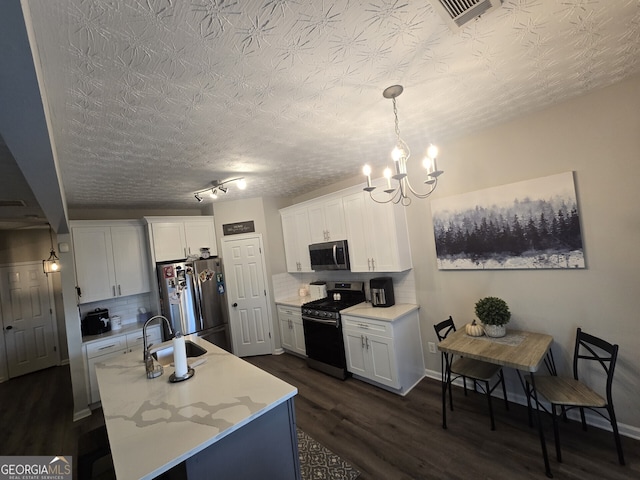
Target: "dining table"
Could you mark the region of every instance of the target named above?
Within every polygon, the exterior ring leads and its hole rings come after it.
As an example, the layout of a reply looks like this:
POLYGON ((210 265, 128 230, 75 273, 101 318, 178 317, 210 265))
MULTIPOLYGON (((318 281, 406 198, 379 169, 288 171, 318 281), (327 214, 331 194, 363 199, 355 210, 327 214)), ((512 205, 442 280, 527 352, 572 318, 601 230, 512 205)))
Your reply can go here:
MULTIPOLYGON (((463 328, 451 333, 437 345, 439 350, 450 355, 457 355, 516 369, 526 394, 532 396, 536 407, 535 411, 546 476, 553 478, 550 466, 540 414, 540 407, 535 386, 535 374, 544 363, 553 375, 555 373, 555 367, 550 349, 553 342, 553 337, 547 334, 518 330, 508 329, 506 335, 498 338, 485 336, 474 337, 467 334, 463 328), (531 388, 528 393, 521 375, 521 371, 527 372, 531 388)), ((442 402, 443 428, 446 428, 446 398, 447 380, 442 383, 442 402)), ((443 379, 450 379, 451 371, 446 371, 443 379)), ((443 368, 448 369, 452 362, 446 362, 443 368)))

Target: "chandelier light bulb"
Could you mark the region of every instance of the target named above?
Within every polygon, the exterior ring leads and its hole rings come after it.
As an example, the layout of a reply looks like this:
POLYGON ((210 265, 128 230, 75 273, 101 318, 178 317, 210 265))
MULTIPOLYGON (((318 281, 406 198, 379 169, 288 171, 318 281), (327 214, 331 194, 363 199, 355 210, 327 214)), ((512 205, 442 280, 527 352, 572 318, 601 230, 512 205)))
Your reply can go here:
POLYGON ((433 171, 433 162, 431 157, 427 156, 423 159, 423 169, 424 167, 427 171, 427 173, 429 173, 433 171))
POLYGON ((436 146, 431 143, 427 150, 427 154, 429 158, 433 159, 437 158, 439 152, 437 146, 436 146))
POLYGON ((405 150, 400 147, 401 146, 396 146, 393 150, 391 155, 394 162, 398 162, 401 158, 406 156, 405 150))
POLYGON ((372 169, 371 169, 370 165, 366 164, 363 167, 363 174, 368 177, 370 177, 371 173, 372 173, 372 169))
POLYGON ((55 272, 58 271, 59 267, 58 263, 56 262, 55 262, 51 264, 51 270, 55 272))
POLYGON ((210 197, 213 199, 217 199, 218 195, 217 197, 217 192, 214 188, 212 191, 211 189, 210 197))

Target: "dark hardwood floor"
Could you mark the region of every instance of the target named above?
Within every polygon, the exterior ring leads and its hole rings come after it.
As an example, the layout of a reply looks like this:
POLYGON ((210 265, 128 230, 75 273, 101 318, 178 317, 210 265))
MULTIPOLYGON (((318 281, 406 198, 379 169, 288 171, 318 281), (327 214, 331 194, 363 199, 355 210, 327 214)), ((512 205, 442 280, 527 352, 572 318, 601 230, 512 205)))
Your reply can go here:
MULTIPOLYGON (((286 354, 278 356, 251 357, 247 361, 296 386, 299 392, 295 400, 298 426, 318 441, 350 462, 362 472, 361 480, 422 479, 545 479, 537 430, 528 428, 526 408, 513 403, 507 412, 501 402, 495 402, 496 430, 490 431, 484 395, 471 393, 466 399, 461 389, 454 391, 454 412, 450 414, 447 431, 441 428, 440 382, 426 378, 404 398, 354 379, 341 381, 308 368, 302 359, 286 354)), ((72 398, 68 367, 54 367, 0 384, 0 455, 73 455, 75 464, 79 435, 104 423, 99 408, 91 417, 72 422, 72 398)), ((619 466, 611 433, 592 428, 586 433, 574 422, 560 425, 564 463, 556 462, 550 419, 544 417, 553 474, 555 479, 640 479, 640 441, 622 437, 627 466, 619 466)))

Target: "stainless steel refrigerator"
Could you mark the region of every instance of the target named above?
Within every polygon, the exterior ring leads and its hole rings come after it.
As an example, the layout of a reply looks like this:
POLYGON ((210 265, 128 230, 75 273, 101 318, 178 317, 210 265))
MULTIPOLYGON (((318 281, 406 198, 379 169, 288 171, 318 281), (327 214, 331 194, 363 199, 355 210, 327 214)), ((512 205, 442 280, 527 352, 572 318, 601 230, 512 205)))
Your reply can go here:
POLYGON ((228 321, 229 317, 225 292, 226 289, 221 259, 217 258, 211 258, 202 260, 175 262, 161 262, 157 264, 157 271, 162 314, 169 320, 174 331, 179 331, 185 335, 196 334, 206 340, 230 352, 232 351, 228 321))

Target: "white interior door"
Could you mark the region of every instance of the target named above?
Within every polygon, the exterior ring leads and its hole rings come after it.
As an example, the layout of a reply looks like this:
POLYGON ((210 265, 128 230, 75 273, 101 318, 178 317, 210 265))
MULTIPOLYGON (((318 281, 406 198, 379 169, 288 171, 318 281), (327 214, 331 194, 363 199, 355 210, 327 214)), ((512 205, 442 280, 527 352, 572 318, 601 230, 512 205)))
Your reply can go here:
POLYGON ((226 276, 227 296, 230 309, 230 320, 231 334, 234 352, 238 357, 268 354, 272 353, 272 341, 271 337, 272 323, 270 311, 268 307, 262 241, 261 234, 247 234, 222 239, 222 254, 226 276))
POLYGON ((57 343, 55 339, 56 330, 54 326, 53 309, 49 293, 49 284, 47 276, 43 273, 41 262, 0 268, 0 297, 2 308, 2 319, 9 377, 11 378, 49 367, 58 364, 57 343))

